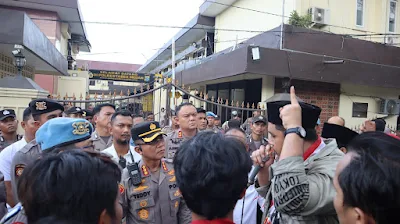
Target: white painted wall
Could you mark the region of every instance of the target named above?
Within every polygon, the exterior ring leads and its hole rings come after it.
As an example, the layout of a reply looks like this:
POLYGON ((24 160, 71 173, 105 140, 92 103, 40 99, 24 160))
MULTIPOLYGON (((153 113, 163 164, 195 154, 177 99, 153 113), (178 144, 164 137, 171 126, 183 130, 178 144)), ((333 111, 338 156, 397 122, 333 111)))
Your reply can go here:
MULTIPOLYGON (((387 115, 378 114, 379 106, 379 98, 398 99, 400 93, 400 89, 383 88, 373 87, 367 86, 355 85, 344 83, 341 86, 341 91, 339 107, 339 116, 343 117, 346 122, 346 126, 350 128, 358 127, 367 119, 363 118, 352 118, 352 110, 353 102, 364 103, 368 103, 368 119, 372 119, 376 117, 384 117, 387 115)), ((385 119, 389 127, 395 127, 397 120, 397 116, 391 116, 385 118, 385 119)))
MULTIPOLYGON (((216 48, 216 52, 226 49, 235 45, 235 41, 237 38, 239 43, 247 39, 255 36, 261 33, 255 32, 222 31, 217 29, 253 30, 251 31, 268 31, 280 25, 282 21, 282 12, 283 0, 240 0, 235 2, 233 6, 229 8, 216 17, 215 25, 216 31, 215 36, 216 48), (245 8, 271 13, 271 14, 257 12, 236 8, 234 6, 245 8)), ((296 6, 296 0, 285 0, 285 16, 289 16, 296 6)), ((288 17, 285 17, 285 23, 288 23, 288 17)))

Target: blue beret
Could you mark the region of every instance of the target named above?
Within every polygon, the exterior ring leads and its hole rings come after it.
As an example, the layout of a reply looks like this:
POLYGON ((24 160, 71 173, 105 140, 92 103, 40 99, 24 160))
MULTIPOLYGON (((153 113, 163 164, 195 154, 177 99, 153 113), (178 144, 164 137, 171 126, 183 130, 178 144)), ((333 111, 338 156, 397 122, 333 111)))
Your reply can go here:
POLYGON ((84 119, 80 119, 60 117, 61 118, 55 118, 48 121, 40 127, 36 133, 36 140, 41 146, 41 150, 47 150, 55 147, 59 147, 68 145, 83 141, 90 138, 93 131, 93 127, 88 121, 84 119))
POLYGON ((210 116, 215 118, 216 116, 213 112, 209 111, 206 113, 207 118, 208 117, 210 116))

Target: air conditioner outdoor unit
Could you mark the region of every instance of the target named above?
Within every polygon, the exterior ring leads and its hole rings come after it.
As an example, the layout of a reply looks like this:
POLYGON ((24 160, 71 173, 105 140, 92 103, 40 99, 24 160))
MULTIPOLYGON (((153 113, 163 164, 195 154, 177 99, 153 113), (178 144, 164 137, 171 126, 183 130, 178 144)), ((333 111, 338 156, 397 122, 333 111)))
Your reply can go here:
POLYGON ((392 99, 383 99, 380 103, 379 113, 382 114, 395 115, 399 115, 400 113, 400 100, 392 99))
POLYGON ((316 7, 313 7, 309 9, 308 12, 311 16, 311 19, 313 23, 313 27, 322 27, 329 24, 330 13, 329 9, 320 8, 316 7))

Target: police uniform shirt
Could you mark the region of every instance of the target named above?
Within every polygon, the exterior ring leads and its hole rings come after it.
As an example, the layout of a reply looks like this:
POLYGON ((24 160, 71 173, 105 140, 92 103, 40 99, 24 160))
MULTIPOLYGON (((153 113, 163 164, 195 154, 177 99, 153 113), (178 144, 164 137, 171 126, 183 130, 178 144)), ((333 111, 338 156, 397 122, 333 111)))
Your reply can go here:
POLYGON ((16 152, 11 164, 11 180, 14 197, 17 203, 19 201, 18 196, 17 190, 17 186, 19 179, 23 172, 24 168, 33 162, 38 159, 42 152, 40 145, 35 141, 37 140, 32 140, 32 141, 23 147, 23 148, 16 152))
POLYGON ((176 152, 183 143, 185 141, 191 138, 185 137, 183 136, 183 132, 179 129, 179 130, 174 131, 166 136, 165 139, 166 148, 165 153, 165 158, 168 159, 169 162, 172 162, 174 158, 176 152))
POLYGON ((95 131, 92 133, 92 137, 94 148, 97 151, 102 151, 112 146, 113 142, 112 136, 109 136, 108 140, 106 143, 102 138, 102 137, 98 135, 97 131, 95 131))
POLYGON ((4 181, 11 181, 11 177, 10 173, 11 169, 11 165, 13 158, 17 151, 18 151, 24 147, 27 143, 24 137, 22 139, 12 144, 4 149, 0 154, 0 170, 1 172, 4 176, 4 181))
POLYGON ((146 165, 141 161, 139 164, 139 168, 142 176, 142 183, 138 186, 133 185, 129 176, 127 168, 123 170, 122 179, 120 186, 121 199, 121 203, 123 207, 126 221, 127 224, 143 224, 147 223, 162 224, 187 224, 191 223, 191 213, 183 199, 180 191, 177 186, 173 165, 165 161, 161 161, 159 172, 152 173, 146 165))
POLYGON ((21 135, 17 134, 17 135, 14 141, 10 142, 7 142, 1 134, 0 136, 0 152, 7 147, 12 144, 22 139, 24 137, 21 135))
POLYGON ((175 130, 174 129, 173 130, 171 126, 166 126, 162 129, 162 133, 163 132, 167 134, 171 133, 175 130))
POLYGON ((247 143, 249 147, 249 152, 250 154, 255 151, 259 149, 261 145, 266 145, 268 142, 263 138, 261 138, 261 141, 257 141, 253 140, 251 134, 247 136, 247 143))

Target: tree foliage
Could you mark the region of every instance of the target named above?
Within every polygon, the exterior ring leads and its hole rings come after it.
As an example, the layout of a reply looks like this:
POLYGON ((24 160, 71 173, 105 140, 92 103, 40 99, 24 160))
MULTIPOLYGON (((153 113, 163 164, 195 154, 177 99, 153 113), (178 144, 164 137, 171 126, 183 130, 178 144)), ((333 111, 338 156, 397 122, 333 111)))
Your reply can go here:
POLYGON ((302 27, 307 28, 311 27, 312 23, 312 18, 310 13, 305 14, 307 15, 301 16, 299 15, 297 11, 293 11, 290 15, 289 22, 289 24, 298 27, 302 27))

